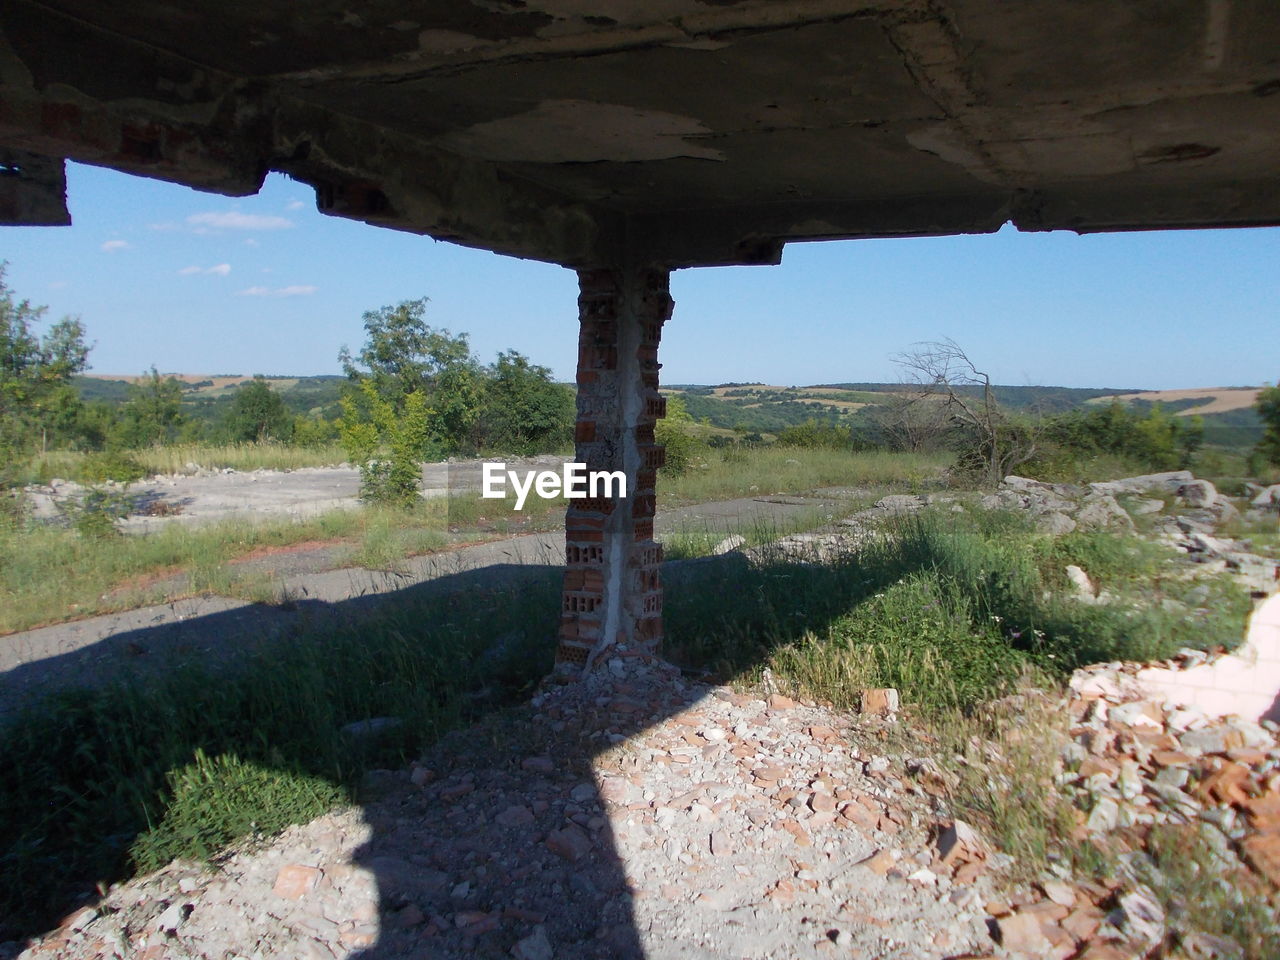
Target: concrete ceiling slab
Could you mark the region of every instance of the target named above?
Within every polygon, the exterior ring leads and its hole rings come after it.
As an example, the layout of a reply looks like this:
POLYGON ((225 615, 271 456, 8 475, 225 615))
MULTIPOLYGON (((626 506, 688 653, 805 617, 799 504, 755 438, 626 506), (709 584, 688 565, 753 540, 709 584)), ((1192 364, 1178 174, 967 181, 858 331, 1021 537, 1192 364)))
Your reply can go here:
POLYGON ((787 240, 987 232, 1010 220, 1023 229, 1111 230, 1280 223, 1280 5, 1271 0, 1080 0, 1052 4, 967 0, 378 0, 361 2, 257 0, 0 0, 0 221, 65 222, 59 159, 70 158, 233 195, 255 192, 268 171, 278 170, 314 185, 324 212, 573 267, 637 256, 672 265, 774 262, 787 240))

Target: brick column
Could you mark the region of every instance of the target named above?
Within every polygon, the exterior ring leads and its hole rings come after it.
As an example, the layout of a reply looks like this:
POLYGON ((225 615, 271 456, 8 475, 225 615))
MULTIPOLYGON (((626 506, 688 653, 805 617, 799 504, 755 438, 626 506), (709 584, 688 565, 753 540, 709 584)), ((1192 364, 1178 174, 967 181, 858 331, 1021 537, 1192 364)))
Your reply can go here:
POLYGON ((654 441, 654 422, 665 415, 665 401, 660 395, 657 353, 662 327, 673 310, 665 268, 579 270, 580 331, 577 385, 576 459, 590 470, 622 471, 627 479, 627 497, 570 500, 566 518, 566 564, 557 663, 589 666, 605 650, 616 643, 657 653, 662 640, 661 546, 653 540, 656 472, 663 462, 664 449, 654 441))

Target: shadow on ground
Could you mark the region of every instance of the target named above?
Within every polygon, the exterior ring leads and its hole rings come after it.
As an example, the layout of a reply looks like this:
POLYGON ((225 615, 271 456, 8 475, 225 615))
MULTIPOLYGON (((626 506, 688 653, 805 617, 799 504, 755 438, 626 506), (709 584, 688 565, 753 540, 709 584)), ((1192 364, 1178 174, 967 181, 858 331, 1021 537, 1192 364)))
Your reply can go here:
MULTIPOLYGON (((460 573, 374 597, 225 612, 123 634, 39 665, 23 665, 0 678, 9 689, 37 689, 56 702, 57 729, 38 730, 20 713, 11 714, 7 740, 40 738, 42 769, 0 770, 5 781, 28 789, 10 792, 3 805, 0 903, 10 915, 5 938, 36 937, 92 898, 92 885, 127 876, 126 851, 148 824, 130 809, 130 795, 151 798, 165 789, 164 773, 204 754, 231 752, 274 769, 341 780, 366 769, 359 795, 372 834, 354 860, 376 877, 380 916, 376 943, 357 935, 348 946, 374 957, 506 955, 516 941, 544 923, 560 957, 642 957, 626 880, 590 771, 593 756, 688 707, 688 694, 679 683, 635 684, 625 663, 604 666, 610 687, 575 713, 541 723, 528 698, 552 666, 562 568, 501 565, 460 573), (120 748, 119 758, 81 755, 114 703, 145 712, 154 687, 177 690, 156 709, 169 715, 134 719, 156 738, 120 748), (304 675, 317 669, 334 671, 323 712, 334 729, 316 733, 314 710, 279 720, 280 701, 327 689, 304 675), (373 712, 409 718, 380 742, 341 735, 341 726, 375 718, 373 712), (113 783, 82 777, 94 790, 68 800, 67 770, 96 763, 112 767, 113 783), (405 764, 431 750, 429 783, 411 782, 405 764), (385 700, 343 697, 365 688, 395 688, 385 700), (368 637, 389 637, 402 647, 385 658, 368 637), (274 700, 267 712, 281 732, 257 725, 263 706, 254 696, 274 700), (58 675, 82 685, 54 692, 58 675), (66 837, 48 828, 67 820, 66 837), (39 685, 23 674, 39 669, 39 685), (295 676, 311 685, 294 689, 295 676)), ((675 661, 729 672, 762 660, 770 649, 822 626, 880 587, 860 571, 805 564, 752 565, 740 554, 666 564, 668 653, 675 661)))

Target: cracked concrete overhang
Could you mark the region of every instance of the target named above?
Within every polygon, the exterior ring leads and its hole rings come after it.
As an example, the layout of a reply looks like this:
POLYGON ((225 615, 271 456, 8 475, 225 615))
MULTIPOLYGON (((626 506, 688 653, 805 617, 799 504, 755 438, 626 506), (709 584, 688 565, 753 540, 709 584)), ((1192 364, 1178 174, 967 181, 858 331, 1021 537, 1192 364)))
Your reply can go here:
POLYGON ((375 0, 362 2, 267 0, 0 0, 0 222, 66 222, 60 159, 71 158, 235 196, 255 192, 270 169, 314 184, 322 211, 498 251, 578 266, 637 255, 672 265, 773 262, 787 240, 985 232, 1011 220, 1022 229, 1108 230, 1280 223, 1280 4, 1270 0, 1078 0, 1055 4, 985 0, 375 0))

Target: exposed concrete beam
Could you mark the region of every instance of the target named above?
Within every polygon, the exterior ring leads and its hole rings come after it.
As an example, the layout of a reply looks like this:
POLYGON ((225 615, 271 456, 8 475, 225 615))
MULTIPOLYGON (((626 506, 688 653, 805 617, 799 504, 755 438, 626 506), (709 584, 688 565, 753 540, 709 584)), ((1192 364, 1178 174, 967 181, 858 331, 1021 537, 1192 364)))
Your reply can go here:
POLYGON ((66 188, 64 164, 61 160, 48 158, 23 151, 0 148, 0 224, 11 225, 63 226, 71 223, 66 205, 66 188))

